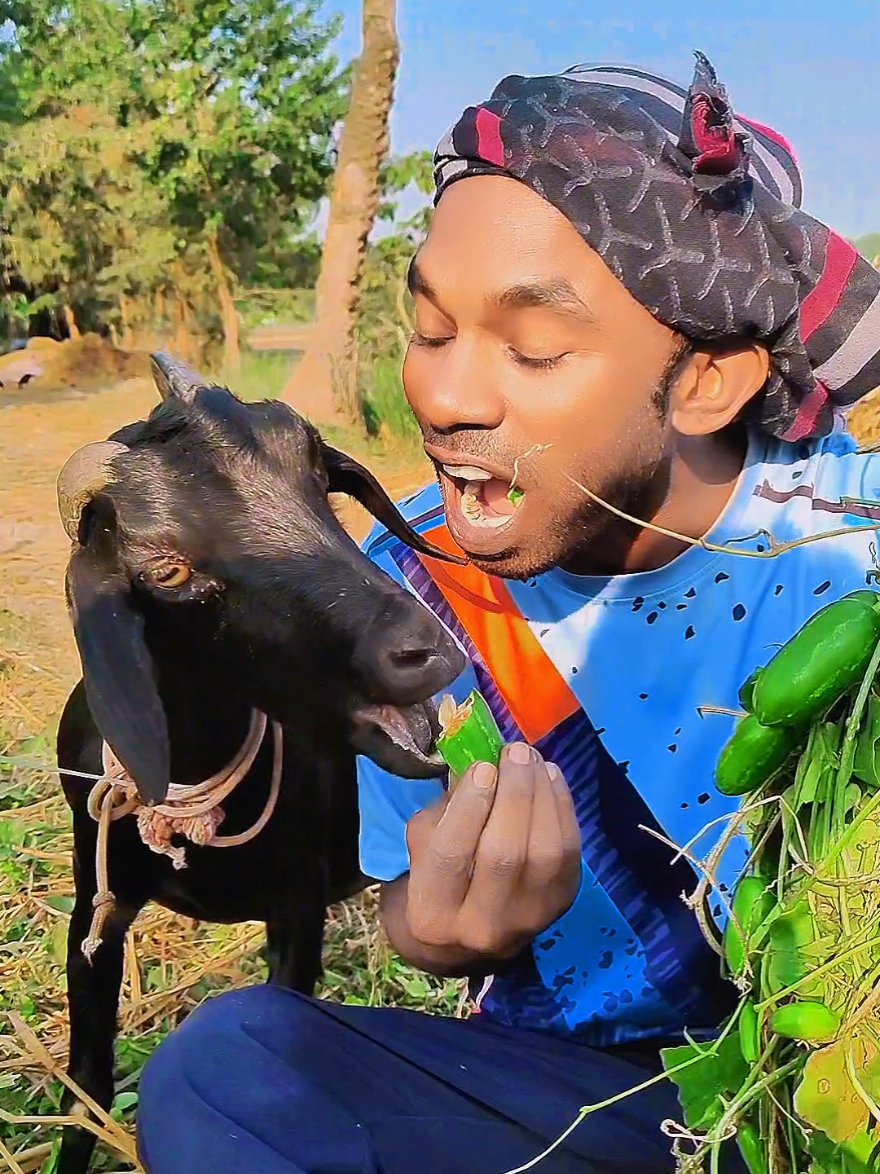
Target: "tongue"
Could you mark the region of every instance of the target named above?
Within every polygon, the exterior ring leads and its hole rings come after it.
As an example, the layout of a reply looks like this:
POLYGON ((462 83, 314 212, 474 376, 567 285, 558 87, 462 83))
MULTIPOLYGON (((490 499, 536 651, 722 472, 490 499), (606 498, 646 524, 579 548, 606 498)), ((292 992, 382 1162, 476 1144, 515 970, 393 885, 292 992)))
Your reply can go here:
POLYGON ((509 499, 510 486, 503 481, 498 479, 491 480, 481 483, 481 499, 486 513, 493 514, 497 516, 511 516, 514 512, 515 506, 509 499))

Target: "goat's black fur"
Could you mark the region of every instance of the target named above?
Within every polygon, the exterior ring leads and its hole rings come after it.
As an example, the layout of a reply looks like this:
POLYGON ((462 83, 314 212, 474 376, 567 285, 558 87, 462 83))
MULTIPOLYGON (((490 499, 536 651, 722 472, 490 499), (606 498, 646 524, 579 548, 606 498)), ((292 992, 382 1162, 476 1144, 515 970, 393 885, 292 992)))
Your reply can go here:
MULTIPOLYGON (((94 912, 96 825, 86 809, 91 782, 62 773, 65 795, 73 813, 76 898, 68 939, 69 1075, 102 1106, 109 1107, 113 1097, 113 1053, 125 934, 142 907, 151 900, 190 917, 211 922, 265 921, 270 980, 310 994, 318 979, 326 906, 358 891, 366 881, 359 870, 355 753, 362 749, 397 773, 430 773, 374 729, 362 744, 356 715, 366 704, 396 706, 414 729, 414 742, 425 750, 427 720, 419 705, 448 684, 462 667, 461 655, 432 615, 363 556, 338 523, 326 496, 335 489, 357 496, 393 531, 428 553, 369 474, 349 458, 325 445, 315 430, 280 403, 243 404, 224 389, 190 385, 176 390, 173 379, 165 400, 147 420, 124 428, 113 437, 128 448, 114 459, 112 480, 84 508, 68 569, 67 593, 84 672, 61 718, 57 744, 59 767, 100 774, 102 741, 108 741, 148 801, 160 801, 169 782, 192 784, 213 775, 230 761, 245 739, 252 708, 260 709, 284 728, 284 766, 278 806, 265 829, 246 845, 224 849, 186 845, 187 867, 179 871, 141 842, 133 815, 112 824, 109 840, 109 882, 117 902, 91 964, 80 951, 94 912), (181 564, 192 572, 186 583, 170 591, 157 581, 154 568, 181 564)), ((250 774, 224 803, 223 835, 250 828, 265 807, 271 774, 273 738, 267 734, 250 774)), ((58 1174, 80 1174, 88 1168, 94 1139, 82 1129, 67 1129, 58 1174)))

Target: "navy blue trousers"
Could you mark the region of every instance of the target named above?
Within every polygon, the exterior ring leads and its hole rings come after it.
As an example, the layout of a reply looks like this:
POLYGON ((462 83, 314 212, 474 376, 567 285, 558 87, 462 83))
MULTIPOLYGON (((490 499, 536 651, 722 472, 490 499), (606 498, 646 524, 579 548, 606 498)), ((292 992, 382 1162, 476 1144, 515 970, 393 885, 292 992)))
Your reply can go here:
MULTIPOLYGON (((476 1016, 468 1020, 433 1017, 400 1009, 377 1009, 312 1000, 276 987, 258 986, 215 998, 196 1011, 161 1045, 145 1069, 141 1084, 138 1131, 141 1158, 150 1174, 503 1174, 532 1159, 568 1126, 582 1105, 596 1103, 643 1081, 660 1069, 656 1050, 599 1051, 534 1032, 496 1026, 476 1016)), ((671 1174, 670 1141, 658 1128, 665 1118, 681 1119, 673 1086, 665 1082, 586 1118, 563 1147, 537 1167, 540 1174, 671 1174)))

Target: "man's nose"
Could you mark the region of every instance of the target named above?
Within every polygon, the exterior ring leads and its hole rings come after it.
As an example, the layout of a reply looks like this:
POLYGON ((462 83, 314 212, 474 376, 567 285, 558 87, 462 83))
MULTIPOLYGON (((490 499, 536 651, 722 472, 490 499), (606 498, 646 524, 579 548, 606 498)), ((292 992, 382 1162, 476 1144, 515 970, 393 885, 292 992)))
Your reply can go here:
POLYGON ((441 352, 432 356, 408 351, 403 370, 403 379, 407 397, 424 431, 444 434, 459 430, 492 430, 502 423, 504 415, 504 399, 493 376, 492 359, 485 344, 465 336, 459 336, 446 343, 441 352))

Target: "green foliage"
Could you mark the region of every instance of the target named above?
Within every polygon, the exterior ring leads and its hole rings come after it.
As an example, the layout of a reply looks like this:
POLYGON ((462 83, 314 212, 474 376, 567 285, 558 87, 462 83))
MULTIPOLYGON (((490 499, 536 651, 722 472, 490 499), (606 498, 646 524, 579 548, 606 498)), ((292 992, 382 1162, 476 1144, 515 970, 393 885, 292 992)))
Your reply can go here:
POLYGON ((686 1125, 693 1130, 707 1130, 718 1124, 724 1114, 726 1104, 743 1086, 749 1070, 741 1051, 738 1034, 732 1033, 716 1045, 689 1044, 662 1050, 662 1058, 667 1071, 683 1065, 671 1078, 677 1087, 686 1125))
POLYGON ((413 414, 406 400, 401 378, 402 351, 398 346, 389 354, 374 354, 370 363, 361 363, 359 367, 360 388, 365 422, 369 435, 380 435, 384 429, 396 439, 414 443, 420 440, 421 434, 413 414))
MULTIPOLYGON (((875 751, 878 736, 880 653, 877 630, 863 635, 857 649, 847 649, 846 630, 817 621, 832 614, 830 606, 804 625, 756 677, 752 698, 756 715, 768 701, 767 682, 778 684, 787 720, 799 725, 806 715, 810 733, 799 758, 749 797, 748 834, 753 846, 749 868, 734 890, 733 905, 743 957, 727 967, 745 997, 724 1028, 747 1043, 748 1064, 740 1085, 705 1066, 703 1082, 691 1068, 675 1076, 687 1125, 695 1130, 693 1160, 717 1155, 718 1148, 734 1129, 753 1174, 782 1169, 820 1174, 877 1174, 880 1145, 876 1124, 880 1094, 880 945, 880 808, 875 751), (855 667, 815 706, 813 690, 815 667, 842 650, 859 652, 855 667), (753 918, 747 909, 765 888, 774 895, 774 904, 753 918), (796 654, 802 671, 773 679, 774 670, 796 654)), ((835 615, 850 615, 846 598, 833 605, 835 615)), ((688 1051, 664 1052, 667 1068, 688 1051)), ((877 593, 859 592, 871 609, 877 605, 877 593)))
MULTIPOLYGON (((2 149, 2 188, 8 232, 6 243, 16 268, 34 288, 60 293, 61 301, 96 309, 116 302, 120 293, 136 294, 154 285, 175 255, 175 233, 164 221, 162 197, 136 163, 138 153, 147 146, 147 127, 119 128, 107 112, 97 107, 79 106, 33 119, 13 128, 2 149)), ((35 313, 46 300, 45 294, 26 309, 35 313)))
POLYGON ((227 281, 277 280, 301 230, 324 193, 333 164, 332 133, 345 108, 347 77, 330 48, 338 23, 319 20, 314 0, 280 6, 268 0, 23 0, 8 6, 14 36, 0 47, 0 187, 14 266, 28 285, 79 306, 95 299, 98 318, 104 302, 139 296, 164 284, 200 293, 220 280, 207 248, 217 246, 227 281))
POLYGON ((866 234, 855 240, 854 244, 864 257, 873 262, 880 254, 880 231, 866 234))

